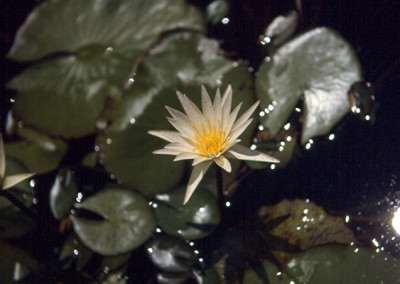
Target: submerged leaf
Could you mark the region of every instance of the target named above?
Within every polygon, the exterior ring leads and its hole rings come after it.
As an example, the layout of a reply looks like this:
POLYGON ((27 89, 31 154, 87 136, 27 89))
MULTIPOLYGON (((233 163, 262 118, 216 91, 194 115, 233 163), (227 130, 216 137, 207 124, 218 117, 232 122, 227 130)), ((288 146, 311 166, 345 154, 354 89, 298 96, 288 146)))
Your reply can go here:
POLYGON ((320 284, 353 283, 400 283, 399 261, 381 250, 377 251, 371 248, 354 247, 354 246, 349 247, 337 245, 329 245, 331 246, 317 247, 309 250, 292 259, 288 264, 284 271, 287 275, 291 276, 296 283, 320 284))
POLYGON ((16 160, 26 167, 29 172, 34 172, 39 174, 48 172, 58 167, 59 163, 67 152, 67 145, 62 139, 54 139, 44 134, 42 134, 32 129, 24 128, 18 129, 18 135, 22 137, 25 140, 7 143, 5 146, 5 150, 8 157, 16 160))
POLYGON ((316 28, 297 37, 281 47, 267 60, 261 66, 257 74, 256 83, 257 92, 260 98, 262 109, 266 109, 267 115, 262 118, 262 125, 267 128, 274 137, 285 123, 300 99, 304 94, 304 107, 302 136, 301 140, 303 144, 311 137, 328 133, 331 129, 350 109, 347 93, 353 82, 361 80, 361 68, 354 50, 342 37, 332 30, 325 28, 316 28))
MULTIPOLYGON (((321 207, 316 206, 313 202, 307 202, 303 200, 296 200, 292 201, 284 200, 277 204, 272 206, 262 207, 259 212, 259 216, 267 216, 265 219, 266 224, 270 224, 274 220, 286 216, 290 216, 284 221, 271 230, 271 234, 282 239, 287 240, 290 244, 297 245, 302 251, 320 245, 334 243, 349 244, 356 241, 353 232, 345 226, 344 218, 331 216, 327 214, 325 210, 321 207)), ((281 263, 285 263, 292 256, 286 252, 280 251, 275 251, 274 253, 281 263)))

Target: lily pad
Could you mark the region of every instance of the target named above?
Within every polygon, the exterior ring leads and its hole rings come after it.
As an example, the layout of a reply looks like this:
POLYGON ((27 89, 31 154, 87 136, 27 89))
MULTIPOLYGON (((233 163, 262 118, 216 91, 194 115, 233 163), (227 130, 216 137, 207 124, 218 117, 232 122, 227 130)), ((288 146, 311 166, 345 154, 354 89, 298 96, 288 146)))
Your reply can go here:
POLYGON ((186 205, 182 204, 186 188, 187 187, 181 187, 169 193, 161 194, 156 195, 156 200, 153 205, 156 217, 159 225, 167 234, 177 236, 187 240, 190 240, 202 238, 208 235, 216 228, 220 221, 220 213, 216 199, 213 194, 208 191, 203 184, 200 184, 186 205))
POLYGON ((192 248, 186 242, 179 238, 170 236, 158 236, 146 244, 147 253, 150 259, 155 266, 160 269, 166 272, 175 273, 183 273, 192 271, 192 266, 197 262, 197 258, 192 248))
POLYGON ((64 169, 59 171, 58 175, 56 177, 53 185, 50 190, 50 198, 49 196, 50 208, 54 217, 59 220, 60 220, 68 215, 76 198, 78 191, 74 178, 70 169, 64 169))
POLYGON ((15 109, 18 116, 25 122, 49 133, 66 137, 79 137, 95 132, 96 122, 103 110, 108 97, 118 100, 121 95, 124 83, 136 61, 164 32, 180 28, 186 28, 200 31, 204 30, 204 19, 199 10, 181 0, 157 1, 129 1, 96 0, 82 1, 78 0, 66 1, 55 0, 44 2, 33 11, 18 32, 9 54, 9 58, 20 61, 33 61, 48 56, 48 60, 29 68, 10 82, 7 87, 18 91, 15 103, 15 109))
POLYGON ((114 255, 128 252, 139 246, 147 240, 152 234, 156 227, 156 223, 153 213, 146 200, 139 194, 126 189, 120 188, 113 186, 109 186, 93 196, 89 197, 81 203, 75 204, 75 207, 85 209, 93 212, 103 217, 105 221, 99 221, 87 219, 71 215, 74 229, 84 244, 92 250, 103 255, 114 255))
MULTIPOLYGON (((223 92, 228 85, 232 83, 233 93, 233 106, 243 101, 242 110, 248 108, 256 101, 251 86, 251 77, 245 64, 230 61, 219 55, 218 43, 197 34, 185 32, 170 35, 150 51, 148 56, 139 67, 133 83, 116 109, 107 113, 113 122, 108 133, 98 135, 97 141, 100 146, 103 164, 108 171, 124 184, 133 187, 149 197, 162 192, 166 192, 174 188, 181 182, 184 172, 184 162, 173 162, 172 157, 152 154, 152 151, 163 148, 166 143, 160 139, 147 134, 149 130, 164 130, 173 129, 166 118, 168 114, 165 105, 178 109, 182 109, 175 93, 177 89, 184 93, 199 106, 200 104, 201 84, 205 85, 210 94, 214 94, 218 86, 223 92)), ((256 124, 255 122, 245 133, 242 137, 243 141, 248 141, 256 124)))
POLYGON ((336 32, 327 28, 316 28, 301 35, 280 47, 277 51, 262 64, 257 74, 256 83, 256 89, 261 101, 261 108, 267 110, 268 115, 262 117, 262 125, 268 128, 272 136, 276 135, 286 122, 301 97, 304 95, 302 140, 303 145, 310 137, 327 134, 331 129, 350 109, 347 93, 353 83, 361 79, 361 68, 353 48, 336 32))
POLYGON ((311 249, 292 259, 288 264, 284 272, 288 275, 292 277, 295 283, 303 283, 316 284, 322 283, 326 284, 347 283, 400 283, 399 261, 379 249, 366 248, 351 246, 349 247, 337 245, 329 245, 331 246, 318 247, 311 249))
MULTIPOLYGON (((298 200, 290 201, 286 199, 273 206, 262 207, 259 212, 259 216, 266 216, 265 223, 286 215, 290 215, 286 220, 271 231, 272 235, 285 239, 290 243, 297 246, 302 250, 310 249, 319 245, 334 243, 349 244, 356 241, 354 234, 345 224, 344 218, 332 216, 328 215, 324 209, 316 205, 312 202, 308 202, 303 200, 298 200)), ((293 255, 283 251, 274 251, 274 254, 281 263, 286 263, 293 255)))
POLYGON ((39 174, 48 172, 57 168, 60 162, 66 153, 67 151, 67 145, 62 139, 54 139, 44 134, 38 132, 32 129, 26 128, 25 127, 18 130, 18 135, 25 140, 13 142, 5 144, 5 148, 6 156, 14 159, 22 164, 26 168, 28 172, 34 172, 39 174))

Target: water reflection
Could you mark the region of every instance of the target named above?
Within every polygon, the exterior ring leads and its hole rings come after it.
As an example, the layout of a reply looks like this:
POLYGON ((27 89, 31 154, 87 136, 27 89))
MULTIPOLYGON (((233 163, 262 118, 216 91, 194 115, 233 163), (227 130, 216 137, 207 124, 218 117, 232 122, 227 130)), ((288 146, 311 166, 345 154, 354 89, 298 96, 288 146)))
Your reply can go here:
POLYGON ((395 211, 394 216, 392 220, 392 226, 399 235, 400 233, 400 208, 398 208, 396 212, 395 211))

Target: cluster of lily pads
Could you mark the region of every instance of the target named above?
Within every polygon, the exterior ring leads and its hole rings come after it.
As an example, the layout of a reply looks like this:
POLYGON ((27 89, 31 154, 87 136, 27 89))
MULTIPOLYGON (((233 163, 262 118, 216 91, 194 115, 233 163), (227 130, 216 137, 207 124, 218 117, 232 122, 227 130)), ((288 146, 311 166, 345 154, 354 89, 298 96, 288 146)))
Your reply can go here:
MULTIPOLYGON (((270 141, 277 137, 300 104, 302 119, 299 144, 306 144, 312 137, 328 134, 332 127, 351 109, 347 93, 353 83, 362 79, 360 64, 352 47, 335 31, 322 27, 294 35, 295 17, 282 18, 266 31, 262 43, 268 43, 270 52, 257 71, 252 72, 245 61, 234 61, 224 56, 218 41, 207 37, 204 11, 181 0, 86 0, 49 0, 35 8, 18 31, 8 57, 12 60, 27 63, 28 67, 6 85, 15 95, 7 130, 9 137, 5 150, 9 174, 29 172, 55 180, 49 188, 39 188, 48 192, 50 208, 54 218, 59 220, 61 234, 68 235, 59 253, 60 270, 66 271, 72 267, 81 272, 94 254, 103 256, 102 263, 106 273, 94 273, 97 280, 118 283, 129 280, 116 277, 109 271, 125 272, 132 252, 143 248, 158 271, 157 277, 160 284, 195 279, 199 283, 219 283, 219 278, 214 269, 202 270, 202 259, 196 254, 191 241, 201 239, 211 234, 222 218, 217 200, 217 185, 213 170, 209 172, 186 206, 182 202, 190 165, 183 162, 173 162, 170 157, 152 155, 152 151, 163 147, 165 143, 147 133, 154 129, 172 129, 166 118, 165 104, 180 109, 175 91, 180 90, 199 106, 201 85, 205 85, 211 94, 232 84, 234 106, 243 101, 242 109, 246 109, 260 99, 259 117, 241 137, 243 144, 252 145, 255 129, 267 131, 270 141), (94 191, 86 190, 76 176, 80 169, 90 172, 99 172, 107 178, 94 191), (78 159, 70 146, 88 137, 92 144, 78 159)), ((2 239, 14 238, 29 234, 36 224, 30 218, 22 217, 14 205, 0 198, 2 239)), ((10 259, 15 281, 39 273, 36 261, 18 251, 10 259)), ((307 279, 296 268, 305 264, 301 255, 287 262, 288 273, 278 279, 284 284, 291 279, 315 283, 308 270, 307 279)), ((9 192, 34 212, 32 189, 35 179, 11 188, 9 192)), ((206 9, 211 22, 221 18, 213 9, 227 7, 214 2, 206 9)), ((276 265, 265 262, 270 279, 276 279, 276 265)), ((224 175, 224 185, 232 182, 236 174, 224 175)), ((248 284, 262 280, 248 273, 248 284)), ((12 250, 6 241, 1 241, 0 250, 12 250)), ((272 154, 280 158, 281 152, 276 149, 272 154)), ((5 273, 4 279, 9 280, 11 275, 5 273)), ((261 166, 249 163, 254 169, 261 166)), ((239 169, 238 163, 232 168, 239 169)))

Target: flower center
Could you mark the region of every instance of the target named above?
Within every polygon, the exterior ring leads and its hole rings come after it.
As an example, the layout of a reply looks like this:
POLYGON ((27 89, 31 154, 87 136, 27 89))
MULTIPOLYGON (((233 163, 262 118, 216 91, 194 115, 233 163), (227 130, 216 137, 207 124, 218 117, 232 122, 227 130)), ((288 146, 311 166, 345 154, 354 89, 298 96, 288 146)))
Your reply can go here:
POLYGON ((206 127, 202 122, 200 131, 197 127, 193 126, 196 132, 195 135, 194 140, 190 140, 196 149, 203 155, 213 158, 218 157, 221 152, 225 149, 226 145, 225 141, 226 137, 225 132, 221 128, 220 122, 217 126, 213 124, 212 125, 208 119, 208 124, 206 127))

